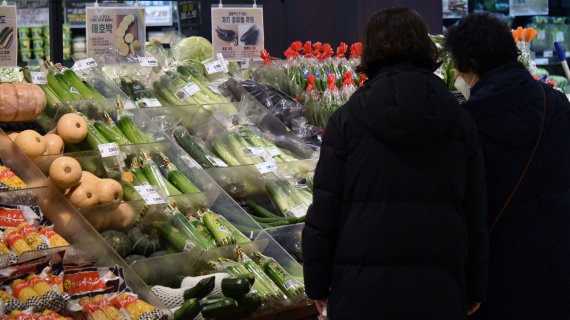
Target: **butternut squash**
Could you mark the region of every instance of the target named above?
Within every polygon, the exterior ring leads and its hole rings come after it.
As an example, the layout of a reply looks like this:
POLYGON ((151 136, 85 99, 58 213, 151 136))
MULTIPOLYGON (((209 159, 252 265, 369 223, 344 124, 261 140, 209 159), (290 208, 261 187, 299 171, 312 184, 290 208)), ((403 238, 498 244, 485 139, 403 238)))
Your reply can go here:
POLYGON ((25 83, 0 83, 0 121, 4 122, 19 121, 26 121, 35 119, 40 113, 44 111, 46 103, 45 94, 41 88, 35 84, 25 83))

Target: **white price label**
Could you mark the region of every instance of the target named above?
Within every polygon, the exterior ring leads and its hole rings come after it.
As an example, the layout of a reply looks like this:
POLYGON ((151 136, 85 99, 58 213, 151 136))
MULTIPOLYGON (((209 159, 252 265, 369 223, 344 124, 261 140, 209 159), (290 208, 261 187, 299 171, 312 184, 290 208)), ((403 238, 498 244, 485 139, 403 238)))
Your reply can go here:
POLYGON ((271 147, 267 148, 268 153, 273 157, 281 155, 281 154, 280 150, 276 147, 271 147))
POLYGON ((93 68, 98 66, 96 62, 93 58, 88 58, 84 59, 76 61, 73 67, 76 70, 85 70, 93 68))
POLYGON ((543 56, 546 58, 553 57, 553 51, 551 50, 546 50, 543 52, 543 56))
POLYGON ((157 67, 158 65, 158 61, 153 57, 138 57, 139 64, 142 66, 149 67, 157 67))
POLYGON ((208 75, 224 71, 224 67, 222 61, 218 60, 216 60, 205 64, 205 67, 208 75))
POLYGON ((164 204, 166 203, 164 199, 160 196, 153 186, 146 184, 139 186, 134 186, 136 191, 142 197, 146 204, 150 205, 159 204, 164 204))
POLYGON ((32 83, 34 84, 43 85, 47 84, 47 77, 45 73, 46 72, 35 72, 33 71, 29 73, 31 73, 32 83))
POLYGON ((211 157, 213 156, 206 155, 206 157, 214 166, 219 167, 227 167, 227 164, 225 163, 220 159, 216 157, 211 157))
POLYGON ((200 90, 199 86, 194 83, 195 82, 191 82, 187 84, 183 89, 188 95, 192 96, 199 92, 200 90))
POLYGON ((210 90, 216 94, 221 95, 223 94, 215 87, 213 86, 207 86, 210 90))
POLYGON ((153 98, 144 98, 146 99, 141 99, 146 105, 148 107, 152 107, 150 108, 157 107, 162 107, 161 103, 157 99, 153 98))
POLYGON ((546 34, 545 30, 541 30, 538 32, 537 39, 544 40, 546 38, 546 34))
POLYGON ((79 94, 79 92, 75 87, 71 87, 70 90, 71 93, 79 94))
POLYGON ((250 60, 252 59, 246 58, 242 59, 241 59, 239 63, 240 63, 241 69, 248 69, 250 66, 250 60))
POLYGON ((264 162, 256 164, 256 166, 258 170, 261 174, 265 174, 267 173, 274 172, 277 170, 277 166, 275 162, 269 161, 265 162, 264 162))
POLYGON ((251 154, 258 156, 265 156, 266 154, 266 152, 264 148, 260 147, 247 147, 251 154))
POLYGON ((564 33, 560 31, 558 33, 557 31, 555 38, 556 36, 556 40, 554 41, 563 42, 564 40, 564 33))
POLYGON ((98 145, 99 150, 102 157, 105 158, 110 157, 117 156, 120 154, 120 150, 118 144, 114 142, 112 143, 102 144, 98 145))

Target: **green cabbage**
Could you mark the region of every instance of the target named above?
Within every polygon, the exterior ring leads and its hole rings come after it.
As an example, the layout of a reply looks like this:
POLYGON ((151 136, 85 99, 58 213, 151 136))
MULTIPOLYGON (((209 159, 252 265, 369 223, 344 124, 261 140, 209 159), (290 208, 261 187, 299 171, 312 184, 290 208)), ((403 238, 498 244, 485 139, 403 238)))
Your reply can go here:
POLYGON ((212 58, 213 51, 211 43, 205 38, 196 36, 192 36, 181 40, 174 45, 173 49, 173 53, 176 59, 181 61, 188 60, 196 60, 202 62, 212 58))

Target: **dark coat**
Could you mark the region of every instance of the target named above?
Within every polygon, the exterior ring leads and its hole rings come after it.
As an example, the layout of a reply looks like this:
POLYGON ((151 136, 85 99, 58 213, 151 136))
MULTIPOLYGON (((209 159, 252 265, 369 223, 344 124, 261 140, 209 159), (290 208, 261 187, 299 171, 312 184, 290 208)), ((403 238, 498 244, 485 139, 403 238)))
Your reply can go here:
POLYGON ((331 319, 431 319, 435 320, 464 319, 468 301, 483 300, 486 287, 487 235, 485 221, 485 190, 483 160, 473 120, 458 104, 441 80, 428 71, 409 67, 398 67, 383 70, 364 85, 332 118, 326 128, 315 176, 314 201, 307 215, 303 235, 304 277, 308 296, 313 299, 329 298, 328 308, 331 319))
POLYGON ((488 220, 490 226, 521 175, 536 142, 544 111, 546 89, 546 116, 545 129, 539 149, 511 205, 503 215, 490 235, 490 273, 488 298, 475 318, 507 320, 511 319, 554 320, 570 319, 570 104, 565 95, 535 81, 521 63, 514 63, 489 72, 473 87, 471 99, 464 104, 465 109, 471 113, 477 124, 481 145, 484 151, 488 192, 488 220))

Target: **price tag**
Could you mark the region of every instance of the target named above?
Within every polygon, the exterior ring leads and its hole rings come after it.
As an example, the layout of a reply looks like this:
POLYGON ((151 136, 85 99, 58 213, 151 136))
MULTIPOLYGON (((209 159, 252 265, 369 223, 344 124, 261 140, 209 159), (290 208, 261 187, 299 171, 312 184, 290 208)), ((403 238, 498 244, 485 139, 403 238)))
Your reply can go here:
POLYGON ((547 65, 548 63, 548 58, 536 58, 535 61, 536 64, 539 65, 547 65))
POLYGON ((210 90, 216 94, 222 95, 222 94, 216 87, 212 86, 207 86, 210 90))
POLYGON ((166 202, 164 200, 158 193, 153 186, 146 184, 144 184, 140 186, 134 186, 136 191, 143 199, 147 205, 161 204, 165 204, 166 202))
POLYGON ((73 67, 76 70, 85 70, 93 68, 98 66, 96 62, 93 58, 88 58, 84 59, 76 61, 73 67))
POLYGON ((220 159, 216 157, 211 157, 213 156, 206 155, 206 157, 214 166, 219 167, 227 167, 227 164, 225 163, 220 159))
POLYGON ((29 73, 31 73, 32 83, 34 84, 43 85, 47 84, 47 77, 45 73, 43 72, 35 72, 33 71, 29 73))
POLYGON ((119 147, 117 143, 113 142, 113 143, 102 144, 98 145, 99 150, 102 157, 105 158, 109 157, 118 156, 120 155, 120 152, 119 147))
POLYGON ((280 150, 276 147, 271 147, 267 148, 267 151, 272 157, 281 155, 281 154, 280 150))
POLYGON ((564 40, 564 33, 560 31, 558 33, 557 31, 555 38, 556 36, 556 40, 554 41, 563 42, 564 40))
POLYGON ((161 103, 157 99, 153 98, 145 98, 140 100, 145 103, 147 107, 152 107, 150 108, 157 107, 162 107, 161 103))
POLYGON ((247 148, 251 153, 252 154, 258 156, 265 156, 266 154, 266 150, 264 148, 260 147, 247 147, 247 148))
POLYGON ((264 162, 256 164, 256 166, 258 170, 261 174, 265 174, 267 173, 274 172, 277 170, 277 166, 275 162, 269 161, 265 162, 264 162))
POLYGON ((216 60, 205 64, 205 67, 208 75, 224 71, 224 67, 222 61, 218 60, 216 60))
POLYGON ((79 92, 75 87, 71 87, 70 90, 70 92, 77 94, 79 94, 79 92))
POLYGON ((138 57, 139 64, 142 66, 149 67, 157 67, 158 65, 158 61, 153 57, 138 57))
POLYGON ((199 86, 192 82, 191 82, 184 86, 183 90, 190 96, 192 96, 199 92, 200 90, 199 86))
POLYGON ((241 59, 240 62, 241 69, 248 69, 250 66, 250 59, 248 58, 243 58, 245 59, 241 59))
POLYGON ((553 51, 551 50, 546 50, 543 52, 543 56, 546 58, 552 57, 553 55, 553 51))

